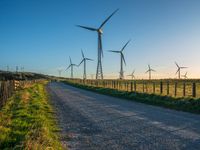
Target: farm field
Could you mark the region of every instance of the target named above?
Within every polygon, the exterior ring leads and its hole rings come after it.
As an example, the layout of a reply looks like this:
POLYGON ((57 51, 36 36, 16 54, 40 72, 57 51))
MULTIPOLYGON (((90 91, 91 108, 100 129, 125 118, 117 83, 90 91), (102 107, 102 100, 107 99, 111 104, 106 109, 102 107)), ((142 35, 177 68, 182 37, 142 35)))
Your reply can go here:
POLYGON ((180 80, 175 79, 149 80, 103 80, 91 80, 71 79, 66 80, 74 83, 91 86, 96 87, 100 87, 107 88, 116 89, 120 91, 125 91, 143 93, 160 95, 165 96, 169 96, 178 98, 182 97, 187 98, 200 98, 200 80, 198 79, 186 79, 188 80, 182 79, 178 79, 180 80))

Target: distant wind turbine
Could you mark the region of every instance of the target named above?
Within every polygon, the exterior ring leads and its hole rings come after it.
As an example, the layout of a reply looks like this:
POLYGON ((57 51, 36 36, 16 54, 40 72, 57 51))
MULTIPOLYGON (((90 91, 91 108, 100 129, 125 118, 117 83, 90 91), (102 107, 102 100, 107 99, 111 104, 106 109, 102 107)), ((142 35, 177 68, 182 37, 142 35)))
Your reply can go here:
POLYGON ((7 72, 9 72, 9 66, 7 64, 7 72))
POLYGON ((131 76, 132 81, 134 77, 135 80, 135 74, 134 76, 135 70, 132 70, 134 71, 130 74, 126 76, 131 76))
POLYGON ((184 69, 188 67, 181 67, 175 62, 176 65, 178 69, 177 70, 176 75, 178 72, 178 79, 182 78, 181 77, 181 69, 184 69))
POLYGON ((144 73, 148 73, 149 71, 149 80, 151 80, 151 74, 152 70, 154 72, 156 71, 149 66, 151 65, 148 65, 148 70, 144 73))
POLYGON ((185 78, 183 79, 188 79, 187 75, 187 71, 184 75, 181 76, 185 78))
POLYGON ((98 59, 97 66, 96 75, 96 79, 103 79, 103 75, 102 62, 101 60, 103 55, 102 40, 102 36, 103 32, 102 29, 103 27, 107 22, 119 9, 117 9, 97 28, 88 27, 79 25, 76 26, 79 27, 80 27, 88 30, 97 32, 98 36, 98 59))
POLYGON ((130 41, 130 39, 122 48, 120 51, 110 50, 109 51, 109 52, 118 53, 120 54, 120 61, 121 59, 120 64, 120 70, 119 74, 120 72, 119 79, 124 79, 124 74, 123 65, 123 61, 126 66, 126 63, 123 52, 125 48, 128 44, 130 41))
POLYGON ((18 73, 19 68, 20 67, 16 66, 16 73, 18 73))
POLYGON ((71 68, 71 78, 73 78, 73 66, 79 66, 77 65, 72 63, 71 57, 69 57, 70 61, 70 65, 68 66, 66 70, 69 70, 67 69, 71 68))
POLYGON ((87 78, 86 71, 86 62, 87 60, 94 61, 92 59, 88 58, 85 57, 83 51, 81 49, 82 57, 82 61, 80 62, 78 66, 80 66, 83 62, 84 64, 84 68, 83 79, 85 80, 87 78))
POLYGON ((58 69, 59 77, 61 77, 62 69, 58 69))

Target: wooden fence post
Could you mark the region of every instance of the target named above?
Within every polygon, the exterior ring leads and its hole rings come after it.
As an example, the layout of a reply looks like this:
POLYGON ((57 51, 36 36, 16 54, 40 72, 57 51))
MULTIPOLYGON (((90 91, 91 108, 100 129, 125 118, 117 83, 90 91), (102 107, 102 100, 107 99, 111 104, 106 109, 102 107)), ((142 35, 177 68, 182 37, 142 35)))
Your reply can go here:
POLYGON ((130 90, 132 93, 133 89, 133 82, 131 80, 131 88, 130 90))
POLYGON ((148 93, 148 84, 149 83, 145 82, 145 92, 148 93))
POLYGON ((164 93, 163 92, 163 82, 161 80, 160 85, 160 94, 164 93))
POLYGON ((184 81, 183 83, 183 97, 185 97, 186 93, 186 85, 184 81))
POLYGON ((153 92, 155 95, 155 82, 153 82, 153 92))
POLYGON ((176 98, 177 94, 177 82, 175 82, 174 89, 174 95, 176 98))
POLYGON ((197 83, 193 82, 192 87, 192 97, 196 97, 196 84, 197 83))
POLYGON ((143 84, 143 94, 144 92, 144 81, 142 82, 143 84))
POLYGON ((136 86, 136 81, 134 81, 134 91, 136 92, 137 91, 136 86))
POLYGON ((167 81, 167 95, 169 95, 169 81, 167 81))

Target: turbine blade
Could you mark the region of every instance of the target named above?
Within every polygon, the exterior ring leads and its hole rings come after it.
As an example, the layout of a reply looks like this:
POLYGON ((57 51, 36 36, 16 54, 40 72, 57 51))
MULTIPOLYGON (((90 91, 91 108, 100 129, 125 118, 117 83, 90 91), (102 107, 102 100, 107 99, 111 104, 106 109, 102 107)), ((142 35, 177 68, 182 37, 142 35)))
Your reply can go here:
POLYGON ((120 51, 110 50, 108 50, 109 52, 120 53, 120 51))
POLYGON ((130 39, 123 47, 121 50, 121 53, 123 51, 130 41, 130 39))
POLYGON ((189 68, 187 67, 179 67, 182 69, 189 68))
POLYGON ((78 67, 79 66, 83 63, 84 59, 81 59, 83 60, 79 63, 78 67))
POLYGON ((81 49, 82 57, 85 58, 84 55, 83 51, 81 49))
POLYGON ((151 70, 150 65, 148 65, 149 70, 151 70))
POLYGON ((71 65, 72 63, 72 61, 70 56, 69 55, 70 63, 71 65))
POLYGON ((88 58, 84 58, 87 60, 93 61, 95 60, 88 58))
POLYGON ((104 22, 100 25, 99 29, 101 29, 110 18, 120 9, 116 9, 104 22))
POLYGON ((151 69, 151 71, 156 72, 154 69, 151 69))
POLYGON ((75 26, 86 29, 92 31, 97 31, 97 29, 90 27, 89 27, 78 25, 75 26))
POLYGON ((176 66, 179 68, 179 66, 175 61, 176 66))
POLYGON ((74 66, 78 67, 80 66, 76 64, 72 64, 72 66, 74 66))
POLYGON ((150 71, 148 70, 144 73, 148 73, 150 71))
POLYGON ((71 67, 71 63, 67 68, 66 70, 67 70, 71 67))
POLYGON ((175 75, 176 74, 179 72, 180 68, 176 71, 175 75))
POLYGON ((121 56, 126 66, 126 63, 123 53, 120 54, 123 56, 121 56))
POLYGON ((133 70, 132 75, 135 73, 135 70, 133 70))

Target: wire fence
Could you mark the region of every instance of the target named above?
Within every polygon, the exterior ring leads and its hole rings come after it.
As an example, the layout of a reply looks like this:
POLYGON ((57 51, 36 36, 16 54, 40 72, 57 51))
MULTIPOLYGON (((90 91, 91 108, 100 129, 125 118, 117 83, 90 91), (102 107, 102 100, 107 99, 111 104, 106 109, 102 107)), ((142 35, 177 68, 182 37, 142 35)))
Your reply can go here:
POLYGON ((25 88, 30 86, 34 83, 41 81, 42 80, 37 80, 21 81, 13 80, 10 80, 6 81, 0 81, 0 108, 4 105, 9 98, 13 95, 15 91, 20 89, 25 88))
POLYGON ((200 98, 200 80, 196 79, 178 79, 180 80, 174 79, 152 80, 92 80, 72 79, 67 79, 68 82, 85 85, 89 86, 106 88, 115 89, 121 91, 135 92, 142 93, 154 94, 166 96, 179 97, 187 97, 200 98))

